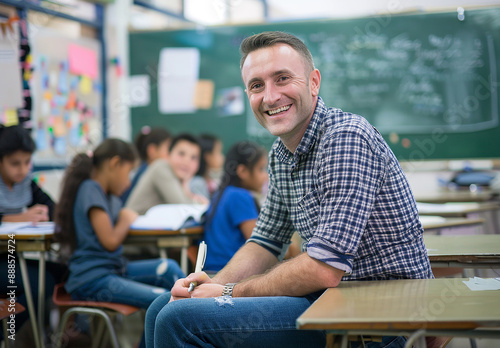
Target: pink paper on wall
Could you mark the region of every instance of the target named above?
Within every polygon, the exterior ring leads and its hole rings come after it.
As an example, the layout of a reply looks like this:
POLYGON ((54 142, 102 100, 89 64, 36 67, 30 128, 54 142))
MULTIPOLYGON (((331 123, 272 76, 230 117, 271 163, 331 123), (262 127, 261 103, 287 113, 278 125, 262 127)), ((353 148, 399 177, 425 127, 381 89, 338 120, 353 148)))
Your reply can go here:
POLYGON ((70 72, 79 75, 85 75, 94 80, 97 76, 98 68, 97 55, 95 51, 75 44, 70 44, 68 49, 69 51, 69 66, 70 72))

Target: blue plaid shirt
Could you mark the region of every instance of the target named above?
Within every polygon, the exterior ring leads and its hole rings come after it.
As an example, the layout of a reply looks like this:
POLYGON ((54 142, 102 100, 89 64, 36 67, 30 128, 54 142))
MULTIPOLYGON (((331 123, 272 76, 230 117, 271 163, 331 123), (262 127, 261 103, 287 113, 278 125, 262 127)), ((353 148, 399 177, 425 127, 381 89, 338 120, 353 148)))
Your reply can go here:
POLYGON ((295 152, 291 153, 278 138, 274 144, 269 156, 269 191, 250 241, 258 243, 279 257, 284 254, 295 230, 306 242, 303 247, 309 256, 346 272, 343 280, 365 280, 411 278, 433 278, 423 238, 423 229, 419 219, 415 201, 407 180, 396 158, 378 131, 362 117, 334 108, 327 108, 320 97, 310 123, 295 152))

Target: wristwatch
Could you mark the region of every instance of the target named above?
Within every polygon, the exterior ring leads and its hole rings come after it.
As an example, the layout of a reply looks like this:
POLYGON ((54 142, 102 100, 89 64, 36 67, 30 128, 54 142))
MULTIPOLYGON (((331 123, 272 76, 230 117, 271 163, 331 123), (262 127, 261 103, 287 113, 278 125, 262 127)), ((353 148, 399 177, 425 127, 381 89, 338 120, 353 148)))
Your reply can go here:
POLYGON ((228 283, 224 285, 222 293, 222 296, 225 296, 232 297, 233 290, 234 286, 238 283, 228 283))

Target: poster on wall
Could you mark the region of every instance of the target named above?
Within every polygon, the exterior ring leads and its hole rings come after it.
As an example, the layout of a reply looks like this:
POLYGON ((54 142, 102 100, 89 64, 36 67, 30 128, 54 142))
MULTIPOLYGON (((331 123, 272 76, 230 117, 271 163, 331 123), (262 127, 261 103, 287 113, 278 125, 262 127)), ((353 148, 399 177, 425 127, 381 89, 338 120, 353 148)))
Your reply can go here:
POLYGON ((99 41, 88 38, 70 38, 51 30, 38 28, 37 34, 33 38, 32 44, 33 60, 33 77, 31 83, 33 99, 33 137, 37 146, 37 150, 34 156, 34 165, 64 165, 70 162, 75 154, 93 149, 102 139, 102 88, 101 73, 99 67, 101 53, 99 41))
POLYGON ((1 78, 0 85, 0 124, 9 126, 17 123, 16 109, 22 107, 22 85, 19 58, 19 30, 17 25, 11 25, 8 30, 3 30, 0 34, 0 74, 1 78))
POLYGON ((164 114, 179 113, 193 113, 196 109, 195 101, 196 89, 199 77, 200 59, 200 51, 196 48, 163 48, 160 53, 159 59, 158 78, 158 106, 160 113, 164 114))

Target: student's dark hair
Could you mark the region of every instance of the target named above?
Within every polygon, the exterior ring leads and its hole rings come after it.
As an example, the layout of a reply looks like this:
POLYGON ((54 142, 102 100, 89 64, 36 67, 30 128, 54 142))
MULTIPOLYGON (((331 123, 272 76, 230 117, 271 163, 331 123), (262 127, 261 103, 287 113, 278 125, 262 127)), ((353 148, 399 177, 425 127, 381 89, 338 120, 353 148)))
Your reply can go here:
POLYGON ((92 170, 100 168, 105 161, 117 156, 124 162, 135 162, 137 155, 134 146, 120 139, 108 138, 99 145, 90 156, 84 153, 77 154, 73 159, 70 165, 66 168, 64 177, 62 183, 62 189, 58 203, 56 204, 55 217, 55 222, 56 226, 55 233, 55 240, 60 243, 65 252, 74 250, 76 246, 76 236, 74 224, 73 211, 75 201, 79 187, 83 182, 91 177, 92 170))
MULTIPOLYGON (((223 170, 223 174, 220 185, 213 199, 213 205, 210 214, 207 218, 207 223, 212 219, 225 189, 230 186, 242 187, 241 179, 237 174, 237 168, 239 164, 243 165, 252 171, 257 164, 263 157, 267 156, 267 153, 265 149, 259 145, 251 141, 241 141, 234 144, 228 151, 226 155, 223 170)), ((255 202, 258 211, 260 207, 256 199, 255 202)))
POLYGON ((147 149, 149 145, 153 144, 156 146, 158 146, 171 138, 170 132, 164 128, 150 128, 146 126, 142 128, 140 133, 136 137, 134 143, 136 147, 140 157, 142 161, 147 161, 148 159, 147 149))
POLYGON ((201 146, 199 142, 196 137, 190 134, 186 133, 182 133, 174 137, 171 142, 169 147, 169 151, 173 151, 171 150, 181 141, 186 141, 193 144, 197 145, 200 149, 200 153, 201 151, 201 146))
POLYGON ((29 131, 25 129, 22 125, 18 124, 18 125, 6 127, 0 126, 0 161, 5 156, 9 155, 17 151, 21 151, 26 152, 32 154, 36 149, 35 143, 31 137, 29 131))
POLYGON ((219 138, 213 135, 209 134, 200 134, 198 137, 198 141, 200 145, 201 149, 200 164, 199 169, 196 175, 205 176, 207 171, 207 165, 204 155, 208 153, 212 152, 214 148, 216 143, 221 140, 219 138))
POLYGON ((241 69, 248 55, 252 52, 261 48, 265 48, 273 46, 277 44, 287 44, 300 54, 304 59, 307 66, 310 70, 309 72, 314 70, 314 64, 312 56, 309 50, 302 40, 291 34, 279 31, 267 31, 245 38, 240 45, 240 53, 241 57, 240 64, 240 69, 241 69))

